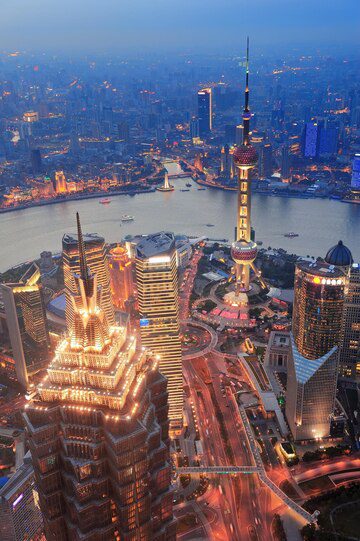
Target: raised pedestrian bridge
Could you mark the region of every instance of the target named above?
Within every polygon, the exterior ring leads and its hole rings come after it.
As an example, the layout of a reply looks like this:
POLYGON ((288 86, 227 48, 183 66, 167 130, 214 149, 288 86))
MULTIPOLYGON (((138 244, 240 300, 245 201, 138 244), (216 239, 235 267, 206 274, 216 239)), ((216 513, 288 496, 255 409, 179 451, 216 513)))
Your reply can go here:
POLYGON ((312 515, 304 509, 297 503, 290 498, 267 476, 264 468, 257 466, 195 466, 193 467, 180 467, 176 468, 176 472, 181 475, 192 474, 226 474, 230 475, 243 474, 257 474, 262 482, 280 499, 290 508, 293 510, 305 520, 310 523, 316 523, 320 511, 315 511, 312 515))

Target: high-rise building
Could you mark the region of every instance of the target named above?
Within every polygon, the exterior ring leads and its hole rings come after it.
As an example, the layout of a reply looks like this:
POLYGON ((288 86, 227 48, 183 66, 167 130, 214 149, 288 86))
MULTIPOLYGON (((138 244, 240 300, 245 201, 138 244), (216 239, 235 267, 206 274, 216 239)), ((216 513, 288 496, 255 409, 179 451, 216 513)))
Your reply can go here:
POLYGON ((249 174, 250 170, 255 167, 257 160, 257 153, 255 148, 250 143, 250 123, 251 115, 249 107, 249 38, 247 44, 246 76, 245 103, 243 115, 243 141, 242 145, 235 148, 233 156, 234 163, 237 170, 238 178, 238 193, 237 216, 236 239, 231 248, 231 254, 235 263, 236 273, 236 294, 239 299, 242 293, 248 293, 250 286, 250 266, 255 270, 254 264, 257 254, 257 246, 255 242, 251 240, 251 180, 249 174))
POLYGON ((355 381, 360 381, 360 265, 354 262, 350 268, 347 294, 345 299, 340 348, 339 347, 340 376, 355 381))
POLYGON ((129 124, 125 121, 118 123, 118 132, 120 140, 122 140, 126 143, 129 143, 130 141, 130 131, 129 124))
POLYGON ((57 194, 66 193, 67 191, 66 177, 63 171, 59 171, 55 172, 55 190, 57 194))
POLYGON ((319 139, 319 148, 318 152, 320 157, 328 157, 336 155, 337 152, 339 131, 337 126, 333 125, 332 126, 327 120, 325 124, 320 126, 319 139))
POLYGON ((31 167, 34 174, 40 173, 42 170, 42 163, 41 154, 39 149, 32 149, 30 153, 31 167))
POLYGON ((181 346, 179 334, 178 279, 176 262, 177 258, 174 235, 164 232, 147 236, 136 245, 136 273, 140 319, 140 327, 142 344, 160 356, 159 364, 160 370, 166 377, 168 381, 169 403, 169 416, 172 430, 175 431, 182 426, 183 412, 183 391, 181 346))
POLYGON ((199 135, 201 138, 209 135, 212 129, 212 88, 205 88, 198 91, 198 111, 199 131, 199 135))
POLYGON ((8 541, 41 540, 43 529, 43 522, 42 515, 39 504, 39 499, 30 452, 25 455, 23 463, 10 478, 0 489, 0 537, 1 541, 8 541))
POLYGON ((272 175, 273 171, 272 162, 272 148, 271 143, 267 142, 262 145, 260 150, 259 167, 259 179, 269 179, 272 175))
POLYGON ((236 126, 235 142, 237 146, 240 146, 242 144, 243 140, 243 134, 244 126, 241 124, 236 126))
POLYGON ((109 325, 101 304, 102 289, 98 287, 97 276, 90 271, 87 265, 85 245, 77 215, 80 264, 79 273, 74 276, 74 290, 69 301, 73 304, 74 318, 67 335, 58 346, 55 357, 48 367, 47 376, 38 387, 38 394, 26 407, 24 417, 44 521, 45 538, 60 541, 77 540, 90 541, 123 540, 176 540, 176 524, 173 518, 173 496, 170 484, 167 389, 166 380, 159 372, 155 358, 136 347, 136 337, 128 335, 126 328, 109 325))
POLYGON ((312 263, 304 262, 297 264, 295 272, 293 323, 293 330, 291 336, 291 354, 288 360, 288 370, 286 400, 286 414, 289 425, 295 440, 303 440, 327 437, 330 433, 330 417, 334 412, 338 366, 338 348, 340 341, 344 299, 347 277, 343 270, 320 260, 312 263))
POLYGON ((194 117, 192 117, 190 121, 190 126, 189 124, 190 130, 190 138, 193 139, 198 138, 199 136, 199 122, 198 118, 194 117))
POLYGON ((303 144, 303 153, 304 157, 314 158, 318 155, 319 145, 319 125, 315 122, 307 122, 305 126, 303 144))
MULTIPOLYGON (((90 271, 97 275, 97 280, 102 289, 102 295, 101 300, 103 309, 110 325, 114 325, 114 309, 111 296, 110 279, 109 267, 104 238, 94 233, 84 235, 84 239, 87 261, 90 271)), ((80 270, 80 259, 78 247, 78 239, 76 234, 65 234, 62 240, 62 250, 65 290, 67 299, 66 306, 66 319, 68 328, 72 327, 73 319, 73 306, 71 302, 72 295, 76 290, 76 282, 74 277, 80 270)))
POLYGON ((351 252, 340 239, 338 244, 329 249, 325 257, 325 261, 330 265, 343 271, 347 277, 347 286, 345 292, 344 307, 341 330, 341 337, 339 349, 339 376, 353 382, 359 379, 360 373, 360 269, 359 265, 354 263, 351 252))
POLYGON ((228 147, 230 146, 226 144, 221 150, 221 159, 220 170, 221 176, 228 180, 234 178, 235 174, 235 170, 233 158, 233 150, 228 147))
POLYGON ((355 156, 352 163, 352 170, 351 185, 351 189, 353 192, 360 193, 360 154, 355 154, 355 156))
POLYGON ((49 352, 49 337, 40 279, 40 269, 33 263, 17 283, 7 283, 0 284, 8 329, 18 382, 22 385, 24 389, 29 389, 31 382, 31 377, 47 365, 49 352))
POLYGON ((283 181, 289 181, 291 177, 290 166, 291 168, 291 156, 289 152, 289 148, 287 144, 282 147, 281 154, 281 177, 283 181))
POLYGON ((109 257, 110 283, 111 286, 112 300, 115 307, 121 310, 127 310, 129 307, 129 302, 134 294, 133 271, 133 266, 126 249, 122 246, 117 246, 109 251, 109 257))

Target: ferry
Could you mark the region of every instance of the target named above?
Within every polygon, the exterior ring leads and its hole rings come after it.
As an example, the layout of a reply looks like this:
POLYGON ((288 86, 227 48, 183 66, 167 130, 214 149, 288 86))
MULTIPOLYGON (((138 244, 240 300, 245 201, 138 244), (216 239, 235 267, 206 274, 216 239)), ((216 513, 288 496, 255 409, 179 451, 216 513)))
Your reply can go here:
POLYGON ((121 217, 121 221, 123 222, 127 222, 134 221, 135 217, 130 215, 124 215, 121 217))
POLYGON ((292 232, 288 232, 290 233, 286 233, 285 232, 284 237, 291 238, 299 237, 299 234, 292 232))
POLYGON ((112 203, 111 202, 111 200, 107 198, 103 199, 102 198, 99 202, 99 203, 104 205, 112 203))

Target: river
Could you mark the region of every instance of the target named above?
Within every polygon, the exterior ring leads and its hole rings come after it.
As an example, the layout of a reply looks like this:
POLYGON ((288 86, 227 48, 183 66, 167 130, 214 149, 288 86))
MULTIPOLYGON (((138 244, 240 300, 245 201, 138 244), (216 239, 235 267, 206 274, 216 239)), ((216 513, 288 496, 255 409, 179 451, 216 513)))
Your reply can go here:
MULTIPOLYGON (((191 182, 192 186, 188 192, 182 192, 188 179, 170 180, 175 186, 175 192, 139 194, 132 197, 123 195, 111 197, 111 205, 99 205, 99 199, 72 201, 0 214, 0 272, 21 262, 37 258, 42 250, 60 251, 62 235, 75 230, 75 212, 79 210, 84 232, 98 232, 109 242, 119 241, 128 234, 149 233, 164 230, 193 235, 233 239, 236 214, 236 192, 208 189, 199 192, 196 182, 191 182), (135 221, 124 223, 119 220, 123 214, 134 215, 135 221), (214 227, 206 226, 213 223, 214 227)), ((263 242, 264 247, 281 247, 290 252, 304 255, 324 256, 328 248, 341 239, 351 249, 356 260, 360 262, 360 205, 353 205, 325 199, 303 199, 276 197, 254 194, 252 201, 252 223, 256 233, 256 239, 263 242), (299 237, 290 239, 283 234, 291 231, 298 233, 299 237)), ((181 170, 176 163, 165 165, 171 174, 181 170)))

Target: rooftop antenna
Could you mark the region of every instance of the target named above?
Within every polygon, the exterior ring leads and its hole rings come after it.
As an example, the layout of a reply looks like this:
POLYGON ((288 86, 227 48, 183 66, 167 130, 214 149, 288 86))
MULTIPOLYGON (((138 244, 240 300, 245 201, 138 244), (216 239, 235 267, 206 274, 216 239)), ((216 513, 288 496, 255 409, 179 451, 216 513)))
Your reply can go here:
POLYGON ((81 226, 79 214, 77 211, 76 216, 77 223, 78 243, 79 254, 80 268, 80 275, 84 283, 86 295, 90 295, 90 287, 88 269, 87 265, 85 247, 81 226))

